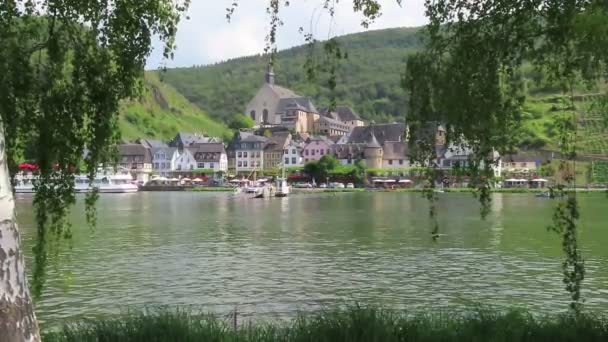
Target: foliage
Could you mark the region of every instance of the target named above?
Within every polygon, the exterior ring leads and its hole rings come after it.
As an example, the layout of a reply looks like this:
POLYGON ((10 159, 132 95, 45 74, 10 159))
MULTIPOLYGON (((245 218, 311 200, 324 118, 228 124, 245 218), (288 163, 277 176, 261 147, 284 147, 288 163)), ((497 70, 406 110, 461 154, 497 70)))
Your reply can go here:
MULTIPOLYGON (((118 140, 118 115, 121 100, 136 97, 142 84, 143 69, 154 37, 158 38, 165 44, 164 55, 168 58, 174 45, 176 26, 189 1, 148 0, 144 1, 121 1, 111 6, 106 3, 93 3, 89 1, 41 2, 20 0, 0 2, 0 117, 5 130, 7 159, 12 176, 17 170, 17 158, 22 155, 25 141, 33 141, 35 162, 39 167, 34 204, 37 229, 37 238, 34 250, 35 261, 32 286, 34 295, 39 295, 42 289, 48 252, 47 243, 55 237, 69 237, 70 233, 66 218, 70 207, 74 202, 74 166, 80 165, 85 147, 89 150, 84 160, 91 182, 99 165, 111 161, 114 151, 110 146, 118 140)), ((87 197, 87 219, 94 220, 93 206, 97 194, 93 193, 87 197)))
MULTIPOLYGON (((479 190, 483 213, 489 204, 490 155, 494 150, 506 155, 518 142, 513 133, 521 129, 526 93, 526 84, 523 72, 526 62, 530 63, 535 71, 545 76, 567 96, 563 113, 553 120, 557 133, 557 143, 563 156, 570 160, 576 158, 576 108, 574 104, 574 91, 581 80, 592 87, 606 75, 608 58, 605 52, 608 47, 608 8, 604 1, 566 1, 538 0, 520 1, 490 0, 482 2, 471 2, 467 0, 437 0, 425 4, 430 23, 426 30, 429 38, 425 50, 409 59, 404 84, 410 95, 410 117, 412 122, 420 124, 430 119, 446 124, 449 141, 458 144, 466 143, 474 149, 471 174, 479 190)), ((577 313, 580 305, 580 283, 584 275, 584 267, 577 244, 576 222, 578 215, 575 192, 569 192, 556 208, 553 230, 562 233, 565 253, 564 275, 568 290, 572 295, 572 307, 577 313)), ((575 187, 573 175, 560 190, 575 187)), ((426 161, 424 153, 420 161, 426 161)))
POLYGON ((216 121, 199 108, 191 103, 172 87, 159 79, 159 74, 149 72, 145 74, 143 92, 135 99, 122 103, 119 118, 119 127, 121 135, 124 139, 134 140, 143 137, 160 139, 166 141, 172 139, 177 132, 199 132, 209 136, 221 137, 227 139, 231 137, 229 129, 222 123, 216 121))
POLYGON ((559 315, 548 317, 536 317, 524 311, 513 310, 501 311, 484 308, 473 308, 460 312, 445 312, 411 313, 356 305, 341 309, 326 309, 316 313, 300 314, 297 318, 283 323, 275 322, 248 324, 241 324, 235 330, 232 320, 222 320, 211 315, 181 310, 176 312, 164 310, 149 311, 144 313, 133 313, 119 317, 99 320, 89 320, 65 325, 60 331, 46 333, 43 340, 53 342, 92 341, 295 341, 493 341, 600 341, 608 339, 608 318, 603 316, 582 315, 578 317, 559 315))
MULTIPOLYGON (((347 53, 349 58, 335 66, 336 78, 335 100, 337 104, 351 105, 366 119, 381 122, 404 121, 406 106, 406 99, 400 86, 400 75, 404 67, 404 60, 410 52, 414 52, 422 46, 417 34, 418 28, 396 28, 342 36, 335 39, 343 53, 347 53)), ((226 122, 231 122, 234 113, 242 113, 247 103, 262 84, 269 57, 265 55, 258 55, 232 59, 225 62, 206 66, 198 65, 187 68, 167 69, 164 79, 192 102, 210 113, 213 117, 226 122)), ((329 107, 332 93, 327 80, 317 78, 311 82, 305 70, 310 53, 310 46, 300 46, 286 50, 277 52, 274 58, 274 67, 277 84, 293 89, 297 93, 313 98, 317 107, 329 107)), ((324 55, 325 51, 317 48, 314 55, 324 55)), ((322 67, 325 59, 316 61, 315 66, 322 67)))
POLYGON ((325 155, 317 161, 311 161, 305 164, 303 170, 304 173, 318 181, 324 181, 329 176, 331 171, 339 167, 340 165, 339 161, 335 157, 331 155, 325 155))
POLYGON ((255 125, 255 121, 248 116, 243 114, 236 114, 231 118, 229 123, 229 127, 234 130, 238 130, 242 128, 253 128, 255 125))

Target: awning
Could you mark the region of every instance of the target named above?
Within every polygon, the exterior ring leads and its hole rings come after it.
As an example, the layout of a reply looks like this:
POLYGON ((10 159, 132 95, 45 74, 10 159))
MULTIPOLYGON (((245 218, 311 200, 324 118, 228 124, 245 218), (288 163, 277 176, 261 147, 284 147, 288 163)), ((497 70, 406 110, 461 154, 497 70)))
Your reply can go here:
POLYGON ((195 182, 202 182, 202 179, 200 178, 196 178, 191 181, 195 182))
POLYGON ((176 178, 172 178, 170 179, 169 180, 169 181, 174 182, 176 182, 180 180, 176 178))
POLYGON ((397 182, 400 183, 411 183, 412 181, 408 179, 401 179, 397 182))
POLYGON ((388 179, 390 180, 385 180, 385 183, 394 183, 397 181, 393 179, 388 179))
POLYGON ((548 182, 548 180, 540 178, 538 179, 534 179, 531 181, 536 182, 548 182))
POLYGON ((378 183, 383 183, 386 181, 382 179, 375 179, 377 180, 373 180, 373 182, 378 183))
POLYGON ((186 182, 193 181, 189 178, 182 178, 181 181, 186 182))
POLYGON ((509 179, 505 180, 505 182, 519 182, 519 180, 517 179, 509 179))

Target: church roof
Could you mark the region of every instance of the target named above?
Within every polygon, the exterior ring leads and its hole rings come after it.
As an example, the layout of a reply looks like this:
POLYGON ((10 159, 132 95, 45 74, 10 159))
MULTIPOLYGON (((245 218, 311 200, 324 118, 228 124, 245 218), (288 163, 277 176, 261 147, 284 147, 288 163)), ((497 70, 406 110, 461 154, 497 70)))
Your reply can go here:
POLYGON ((265 84, 268 86, 276 93, 278 97, 282 99, 284 98, 288 98, 299 97, 296 93, 289 89, 281 86, 270 84, 265 84))
POLYGON ((374 132, 373 127, 372 127, 370 136, 367 142, 366 147, 382 148, 375 136, 374 132))
MULTIPOLYGON (((391 123, 387 124, 374 124, 373 129, 374 135, 380 145, 384 144, 385 141, 404 141, 403 137, 405 133, 405 124, 401 123, 391 123)), ((349 137, 348 143, 367 143, 370 138, 372 126, 361 126, 359 127, 354 127, 349 137)))
POLYGON ((287 98, 281 98, 279 101, 276 112, 279 113, 285 113, 289 109, 296 109, 308 112, 316 113, 318 112, 316 108, 310 99, 305 97, 291 97, 287 98))

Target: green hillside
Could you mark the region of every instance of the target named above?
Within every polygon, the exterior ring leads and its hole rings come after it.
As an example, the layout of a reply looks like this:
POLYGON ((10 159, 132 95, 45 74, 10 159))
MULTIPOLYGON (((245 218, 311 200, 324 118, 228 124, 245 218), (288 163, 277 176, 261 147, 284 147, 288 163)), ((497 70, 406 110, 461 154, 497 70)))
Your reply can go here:
MULTIPOLYGON (((395 28, 352 34, 338 38, 342 48, 348 53, 348 59, 341 62, 337 82, 337 103, 353 106, 365 119, 379 122, 402 121, 407 113, 407 97, 400 85, 408 55, 422 47, 418 28, 395 28)), ((247 103, 262 83, 268 57, 258 55, 239 58, 212 65, 170 69, 163 76, 164 80, 175 88, 189 100, 209 112, 212 117, 227 123, 237 113, 242 113, 247 103)), ((528 93, 521 131, 512 133, 518 135, 520 148, 557 150, 557 132, 554 120, 565 112, 560 89, 551 85, 543 74, 536 71, 530 66, 526 66, 522 72, 528 93)), ((308 48, 301 46, 278 52, 275 70, 277 83, 288 87, 303 95, 312 97, 319 108, 329 103, 329 91, 321 74, 317 83, 307 81, 304 65, 309 52, 308 48)), ((593 141, 608 140, 608 132, 581 124, 582 136, 594 136, 593 141)), ((582 84, 574 90, 577 95, 598 91, 582 84)), ((588 149, 588 143, 583 148, 588 149)))
MULTIPOLYGON (((341 45, 347 52, 349 59, 342 61, 338 76, 337 97, 338 102, 351 105, 367 119, 379 121, 392 121, 396 118, 403 118, 406 105, 405 94, 400 86, 401 78, 407 54, 421 47, 416 28, 395 28, 348 35, 339 38, 341 45)), ((205 109, 213 116, 226 121, 236 113, 242 113, 246 104, 263 82, 268 57, 259 55, 239 58, 213 65, 184 68, 168 69, 163 79, 173 86, 192 102, 205 109)), ((318 82, 312 84, 307 80, 304 66, 309 49, 301 46, 279 52, 275 69, 277 84, 286 86, 303 95, 313 97, 317 107, 327 106, 329 98, 329 91, 325 84, 327 76, 320 73, 318 82)))
POLYGON ((120 112, 120 128, 123 139, 133 140, 137 138, 146 137, 169 140, 179 131, 194 132, 201 132, 206 135, 224 137, 230 137, 230 131, 224 124, 215 120, 197 106, 191 103, 170 85, 160 81, 157 72, 148 72, 145 76, 145 88, 141 97, 136 101, 130 101, 124 104, 120 112))

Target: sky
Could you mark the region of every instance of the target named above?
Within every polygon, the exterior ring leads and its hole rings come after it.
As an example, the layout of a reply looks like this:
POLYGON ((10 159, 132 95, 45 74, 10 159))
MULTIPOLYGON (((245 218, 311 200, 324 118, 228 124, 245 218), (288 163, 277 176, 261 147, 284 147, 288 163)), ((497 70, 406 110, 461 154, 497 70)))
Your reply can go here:
MULTIPOLYGON (((162 60, 162 43, 155 41, 154 49, 147 63, 147 69, 155 69, 164 65, 168 67, 183 67, 210 64, 237 57, 263 53, 266 35, 269 29, 269 16, 266 12, 267 0, 238 0, 239 4, 230 23, 226 19, 226 9, 235 0, 192 0, 188 13, 190 20, 184 20, 179 24, 176 38, 177 48, 174 52, 174 60, 162 60)), ((362 14, 353 12, 351 0, 340 0, 337 5, 334 21, 330 20, 329 14, 322 7, 323 0, 290 0, 290 6, 281 9, 280 16, 285 24, 278 29, 277 46, 281 49, 304 44, 304 35, 298 32, 301 26, 305 32, 313 32, 317 40, 366 30, 361 26, 362 14)), ((427 23, 424 13, 424 0, 402 0, 402 6, 398 5, 396 0, 379 0, 382 6, 382 15, 367 30, 397 27, 407 27, 423 25, 427 23)))

